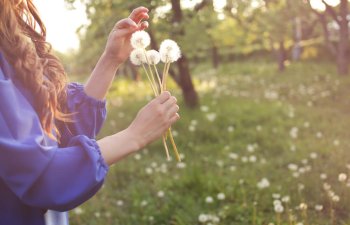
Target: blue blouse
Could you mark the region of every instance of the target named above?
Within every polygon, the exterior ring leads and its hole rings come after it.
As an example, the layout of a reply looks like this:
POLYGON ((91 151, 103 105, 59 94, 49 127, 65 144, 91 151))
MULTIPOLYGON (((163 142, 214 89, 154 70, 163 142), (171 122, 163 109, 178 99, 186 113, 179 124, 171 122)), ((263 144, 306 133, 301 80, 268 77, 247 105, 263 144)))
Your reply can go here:
POLYGON ((108 171, 108 167, 102 157, 95 138, 106 118, 106 102, 94 99, 86 95, 81 84, 72 83, 67 86, 68 101, 67 105, 70 112, 77 112, 74 116, 74 123, 67 125, 57 123, 62 136, 60 144, 47 137, 44 133, 37 115, 33 107, 33 97, 28 90, 21 85, 14 77, 14 71, 0 52, 0 225, 45 225, 44 215, 49 209, 62 212, 70 210, 86 201, 96 193, 101 186, 108 171))

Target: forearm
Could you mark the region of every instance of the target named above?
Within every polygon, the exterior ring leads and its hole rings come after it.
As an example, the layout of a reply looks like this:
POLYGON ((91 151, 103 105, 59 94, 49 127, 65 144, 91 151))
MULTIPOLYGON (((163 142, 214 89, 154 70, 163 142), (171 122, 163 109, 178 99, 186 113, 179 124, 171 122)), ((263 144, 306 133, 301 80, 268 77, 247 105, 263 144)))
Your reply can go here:
POLYGON ((128 155, 134 152, 135 152, 141 148, 141 146, 137 141, 135 135, 134 135, 127 129, 124 130, 111 136, 108 136, 98 141, 97 142, 100 148, 101 152, 102 155, 105 161, 108 165, 111 165, 122 159, 128 155))
POLYGON ((84 90, 86 94, 96 99, 101 100, 105 99, 105 98, 113 80, 117 70, 121 63, 117 63, 110 57, 105 53, 104 52, 95 67, 88 80, 85 85, 84 90))

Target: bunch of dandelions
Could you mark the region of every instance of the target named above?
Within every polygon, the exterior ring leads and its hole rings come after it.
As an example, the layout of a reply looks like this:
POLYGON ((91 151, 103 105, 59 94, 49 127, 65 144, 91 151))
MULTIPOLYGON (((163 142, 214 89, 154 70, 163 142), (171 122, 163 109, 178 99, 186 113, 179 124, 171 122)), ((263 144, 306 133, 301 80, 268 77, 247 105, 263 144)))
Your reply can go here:
MULTIPOLYGON (((169 40, 165 40, 161 43, 160 47, 159 52, 155 50, 145 50, 150 45, 151 39, 148 33, 144 31, 138 31, 132 34, 131 40, 131 44, 134 49, 130 55, 130 59, 133 64, 137 66, 142 66, 145 72, 152 90, 155 96, 159 95, 168 89, 166 83, 169 72, 170 64, 176 62, 181 56, 181 52, 179 47, 175 41, 169 40), (161 78, 157 68, 157 65, 161 60, 164 64, 163 73, 161 78)), ((167 159, 170 160, 169 151, 167 145, 167 137, 169 136, 177 161, 181 161, 173 136, 172 132, 170 127, 166 133, 162 137, 163 144, 166 152, 167 159)))

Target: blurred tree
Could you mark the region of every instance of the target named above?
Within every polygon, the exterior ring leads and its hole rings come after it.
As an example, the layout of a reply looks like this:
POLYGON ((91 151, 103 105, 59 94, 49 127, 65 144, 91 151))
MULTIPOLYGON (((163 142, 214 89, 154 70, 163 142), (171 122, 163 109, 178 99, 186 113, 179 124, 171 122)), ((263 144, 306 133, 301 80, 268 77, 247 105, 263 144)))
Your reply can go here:
MULTIPOLYGON (((150 9, 152 16, 150 24, 149 32, 152 38, 151 48, 158 49, 158 40, 164 39, 170 37, 179 42, 180 46, 183 47, 183 41, 186 31, 186 24, 183 16, 183 8, 180 1, 176 1, 154 0, 150 1, 140 0, 133 1, 111 0, 80 0, 86 7, 86 11, 90 24, 86 27, 82 27, 79 32, 81 43, 81 47, 78 56, 79 64, 86 67, 91 70, 103 50, 107 38, 110 31, 117 20, 128 16, 131 10, 142 5, 150 9)), ((186 47, 185 47, 181 58, 176 64, 178 68, 171 71, 172 76, 183 92, 184 100, 187 106, 194 107, 198 105, 198 96, 194 88, 191 77, 186 47)), ((198 11, 210 1, 205 0, 197 5, 198 11)), ((130 69, 126 71, 132 71, 133 77, 137 77, 137 72, 128 64, 130 69)), ((78 0, 65 0, 71 7, 78 0)))
POLYGON ((348 0, 340 0, 340 4, 336 6, 332 6, 324 0, 320 0, 324 5, 325 9, 323 13, 317 9, 314 9, 311 4, 311 0, 308 0, 309 6, 317 16, 322 26, 324 33, 324 38, 327 46, 331 54, 336 57, 338 72, 341 75, 348 75, 348 62, 349 58, 348 54, 349 44, 349 17, 348 0), (330 39, 329 24, 331 22, 334 22, 338 27, 339 33, 337 42, 337 46, 336 48, 330 39), (330 22, 327 18, 327 14, 331 18, 330 22))

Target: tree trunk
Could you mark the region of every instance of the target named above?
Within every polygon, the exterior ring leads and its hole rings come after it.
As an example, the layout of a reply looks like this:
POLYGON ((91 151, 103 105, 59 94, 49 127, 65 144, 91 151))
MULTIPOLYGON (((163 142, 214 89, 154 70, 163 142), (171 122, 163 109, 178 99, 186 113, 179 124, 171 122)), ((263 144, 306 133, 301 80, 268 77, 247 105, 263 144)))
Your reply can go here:
POLYGON ((281 72, 285 70, 286 53, 285 46, 284 47, 284 42, 283 40, 279 42, 278 59, 278 66, 280 72, 281 70, 281 72))
POLYGON ((302 38, 302 29, 301 22, 300 18, 296 17, 295 19, 294 26, 294 44, 292 52, 292 58, 294 61, 298 61, 300 59, 301 53, 301 43, 300 45, 302 38))
POLYGON ((334 57, 336 57, 337 53, 337 51, 335 47, 331 41, 330 39, 330 35, 327 22, 326 16, 324 14, 320 14, 320 12, 318 15, 320 23, 321 23, 323 31, 325 44, 329 51, 332 55, 334 57))
POLYGON ((212 50, 212 63, 214 68, 217 69, 219 65, 219 60, 220 60, 219 58, 218 49, 216 45, 214 44, 213 43, 212 50))
MULTIPOLYGON (((188 60, 185 54, 183 53, 181 58, 178 60, 177 65, 179 73, 178 78, 180 86, 183 92, 184 100, 186 105, 193 108, 199 105, 199 101, 198 96, 194 88, 194 86, 191 78, 188 60)), ((171 0, 173 16, 172 21, 173 24, 181 24, 183 15, 182 13, 181 4, 180 0, 171 0)), ((181 30, 174 31, 177 33, 173 33, 173 36, 184 35, 185 32, 183 28, 179 29, 181 30)))
POLYGON ((349 33, 347 14, 348 16, 348 1, 346 0, 341 0, 340 7, 340 18, 341 16, 340 25, 340 31, 338 49, 337 59, 338 73, 341 75, 347 75, 348 73, 348 64, 347 66, 348 60, 347 54, 348 46, 349 33))

